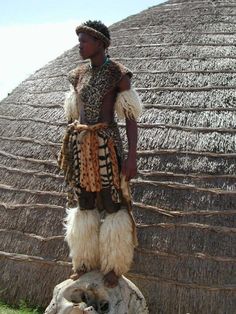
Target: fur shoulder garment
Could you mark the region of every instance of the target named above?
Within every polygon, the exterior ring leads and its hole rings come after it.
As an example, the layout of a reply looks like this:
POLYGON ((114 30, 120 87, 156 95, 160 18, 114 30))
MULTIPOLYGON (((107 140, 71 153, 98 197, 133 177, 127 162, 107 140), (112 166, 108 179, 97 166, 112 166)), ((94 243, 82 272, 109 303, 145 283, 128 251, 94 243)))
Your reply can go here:
POLYGON ((121 120, 126 118, 130 119, 137 120, 140 115, 142 111, 142 104, 138 94, 137 93, 132 87, 131 89, 118 93, 115 104, 115 110, 117 114, 118 119, 122 119, 121 120))
MULTIPOLYGON (((91 124, 98 123, 100 110, 103 103, 103 99, 106 94, 118 86, 120 80, 126 75, 132 78, 132 72, 127 68, 121 64, 110 59, 109 62, 103 66, 97 69, 93 69, 89 64, 83 64, 69 72, 68 79, 71 84, 70 92, 66 94, 66 97, 64 107, 66 116, 69 121, 78 120, 81 104, 83 104, 86 120, 91 124)), ((118 95, 115 107, 119 118, 136 118, 139 112, 141 103, 136 92, 133 89, 119 94, 118 95)))

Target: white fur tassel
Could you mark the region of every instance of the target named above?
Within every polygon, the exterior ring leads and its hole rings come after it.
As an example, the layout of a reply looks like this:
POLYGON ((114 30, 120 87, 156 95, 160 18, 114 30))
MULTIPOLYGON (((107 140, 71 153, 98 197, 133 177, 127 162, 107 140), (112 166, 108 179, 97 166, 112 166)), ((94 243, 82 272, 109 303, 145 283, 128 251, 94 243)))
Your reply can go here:
POLYGON ((81 270, 85 266, 88 271, 100 268, 99 257, 99 239, 100 217, 99 213, 96 209, 92 210, 81 210, 78 208, 71 208, 67 210, 67 216, 65 220, 65 226, 66 232, 65 239, 69 245, 70 251, 70 257, 72 258, 73 270, 81 270))
POLYGON ((65 94, 66 95, 64 103, 64 108, 65 114, 68 120, 71 120, 72 118, 72 121, 80 119, 79 118, 80 114, 80 110, 79 105, 78 96, 73 86, 71 84, 70 87, 70 91, 65 94))
POLYGON ((99 240, 101 271, 105 274, 112 270, 119 276, 128 272, 130 268, 133 258, 134 247, 133 240, 133 229, 131 219, 127 211, 122 209, 115 213, 109 214, 105 219, 101 227, 100 232, 100 236, 99 240))
POLYGON ((118 93, 117 98, 115 104, 115 110, 119 119, 121 119, 121 120, 126 118, 136 120, 140 115, 142 111, 142 104, 138 94, 132 87, 131 89, 118 93))

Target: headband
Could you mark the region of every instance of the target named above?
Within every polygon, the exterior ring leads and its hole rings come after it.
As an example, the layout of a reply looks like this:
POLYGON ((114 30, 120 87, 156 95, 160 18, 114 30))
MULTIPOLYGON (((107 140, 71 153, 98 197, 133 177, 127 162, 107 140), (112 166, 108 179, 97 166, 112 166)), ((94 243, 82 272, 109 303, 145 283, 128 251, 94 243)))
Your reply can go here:
POLYGON ((76 34, 79 35, 79 33, 86 33, 100 40, 105 44, 105 48, 107 48, 110 44, 110 39, 105 36, 105 35, 98 31, 90 27, 84 25, 80 25, 76 27, 76 34))

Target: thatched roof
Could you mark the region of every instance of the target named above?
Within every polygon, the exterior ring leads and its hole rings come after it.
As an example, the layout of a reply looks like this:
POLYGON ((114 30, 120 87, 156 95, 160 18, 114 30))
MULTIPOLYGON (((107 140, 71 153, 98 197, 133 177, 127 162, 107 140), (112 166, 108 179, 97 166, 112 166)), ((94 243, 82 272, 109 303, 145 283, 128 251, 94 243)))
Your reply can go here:
MULTIPOLYGON (((132 184, 140 245, 136 251, 134 264, 129 276, 140 288, 148 300, 151 313, 222 313, 233 314, 235 307, 232 300, 236 290, 235 281, 235 260, 236 166, 236 7, 235 0, 210 1, 204 0, 181 1, 168 1, 110 26, 113 38, 110 55, 128 66, 134 73, 133 84, 141 95, 145 108, 139 123, 139 137, 138 156, 139 174, 132 184)), ((0 263, 1 267, 0 284, 1 297, 12 303, 25 298, 31 303, 46 306, 51 298, 53 287, 68 277, 70 270, 67 247, 63 239, 62 221, 65 214, 65 197, 62 174, 58 170, 54 156, 59 149, 65 124, 62 106, 64 98, 64 92, 68 90, 67 72, 79 63, 78 50, 76 46, 51 62, 24 81, 6 98, 0 104, 1 133, 0 138, 1 172, 0 199, 0 263)), ((123 125, 122 134, 126 133, 123 125)))

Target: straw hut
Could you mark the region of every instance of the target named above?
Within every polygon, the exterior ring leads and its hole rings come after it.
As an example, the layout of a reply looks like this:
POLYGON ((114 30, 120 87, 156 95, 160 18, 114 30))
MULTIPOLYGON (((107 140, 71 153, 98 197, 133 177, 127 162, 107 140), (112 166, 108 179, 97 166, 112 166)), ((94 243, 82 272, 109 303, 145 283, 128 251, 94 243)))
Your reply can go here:
MULTIPOLYGON (((114 24, 110 28, 113 38, 110 55, 130 68, 134 72, 133 83, 144 103, 144 112, 139 122, 139 134, 138 155, 139 175, 132 182, 134 201, 134 211, 138 224, 139 246, 135 253, 135 261, 129 276, 139 287, 147 299, 151 313, 171 314, 176 313, 221 313, 233 314, 235 310, 235 256, 236 240, 235 233, 236 193, 235 189, 236 169, 236 10, 235 0, 173 0, 148 9, 114 24)), ((25 298, 29 303, 46 306, 51 298, 54 286, 68 277, 70 270, 67 246, 63 239, 62 221, 65 214, 65 197, 62 174, 58 170, 55 157, 59 149, 65 125, 62 106, 65 93, 68 89, 67 72, 80 63, 77 45, 39 70, 23 82, 6 98, 0 102, 1 131, 0 136, 1 174, 0 233, 0 298, 12 303, 25 298)), ((121 124, 121 132, 125 137, 125 129, 121 124)))

